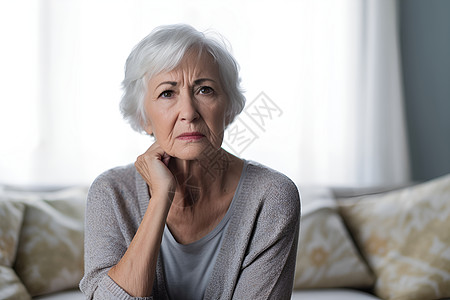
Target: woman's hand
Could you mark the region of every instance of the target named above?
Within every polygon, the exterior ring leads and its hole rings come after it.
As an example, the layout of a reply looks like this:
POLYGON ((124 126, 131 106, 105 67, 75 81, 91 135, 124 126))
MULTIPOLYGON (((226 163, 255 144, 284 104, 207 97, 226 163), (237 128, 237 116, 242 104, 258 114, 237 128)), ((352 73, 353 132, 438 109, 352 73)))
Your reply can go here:
POLYGON ((165 198, 167 197, 172 202, 176 187, 176 182, 174 177, 168 167, 169 162, 171 158, 161 147, 156 141, 146 152, 138 157, 135 163, 135 166, 137 170, 148 184, 150 189, 151 199, 155 196, 165 198))

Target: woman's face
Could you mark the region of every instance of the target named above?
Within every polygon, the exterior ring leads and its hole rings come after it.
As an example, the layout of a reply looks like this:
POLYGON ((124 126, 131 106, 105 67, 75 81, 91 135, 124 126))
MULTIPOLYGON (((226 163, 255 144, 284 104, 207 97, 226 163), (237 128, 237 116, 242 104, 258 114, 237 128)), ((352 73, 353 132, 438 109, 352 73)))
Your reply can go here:
POLYGON ((223 139, 223 133, 226 125, 225 115, 228 99, 221 84, 218 67, 209 53, 203 52, 200 57, 195 50, 187 53, 178 67, 169 72, 162 72, 152 77, 148 84, 148 90, 145 100, 145 108, 147 120, 146 132, 155 136, 156 140, 168 155, 186 160, 198 159, 200 154, 212 146, 215 149, 220 149, 223 139))

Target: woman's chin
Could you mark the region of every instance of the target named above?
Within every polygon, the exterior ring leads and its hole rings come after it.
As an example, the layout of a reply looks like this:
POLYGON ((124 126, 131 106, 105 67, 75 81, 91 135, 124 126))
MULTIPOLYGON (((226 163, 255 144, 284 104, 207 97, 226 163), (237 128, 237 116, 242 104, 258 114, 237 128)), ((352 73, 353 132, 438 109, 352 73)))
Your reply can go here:
MULTIPOLYGON (((200 144, 188 144, 178 151, 176 151, 175 157, 182 160, 210 160, 217 156, 216 151, 217 153, 217 149, 209 144, 210 145, 200 144)), ((216 148, 220 149, 220 146, 216 148)))

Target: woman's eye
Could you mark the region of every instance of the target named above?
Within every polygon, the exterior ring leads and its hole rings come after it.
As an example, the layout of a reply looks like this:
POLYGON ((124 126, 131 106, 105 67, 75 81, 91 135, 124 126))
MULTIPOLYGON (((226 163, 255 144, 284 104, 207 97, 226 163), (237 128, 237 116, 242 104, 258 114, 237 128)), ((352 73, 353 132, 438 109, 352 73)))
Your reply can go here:
POLYGON ((211 94, 215 91, 210 87, 206 86, 204 86, 199 89, 199 93, 205 95, 211 94))
POLYGON ((173 95, 173 91, 167 90, 165 91, 163 91, 159 96, 159 97, 164 98, 171 98, 173 95))

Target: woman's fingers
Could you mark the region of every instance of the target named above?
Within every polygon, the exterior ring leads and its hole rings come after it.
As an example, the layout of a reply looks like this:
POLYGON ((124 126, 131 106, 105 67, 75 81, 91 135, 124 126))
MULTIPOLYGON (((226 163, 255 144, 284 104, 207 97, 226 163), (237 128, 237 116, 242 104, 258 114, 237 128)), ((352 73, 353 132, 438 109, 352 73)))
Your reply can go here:
POLYGON ((148 184, 150 188, 152 195, 157 194, 166 194, 173 193, 175 188, 175 180, 173 175, 167 167, 171 157, 161 148, 156 141, 146 152, 138 157, 135 163, 135 166, 137 170, 148 184))
POLYGON ((164 164, 168 167, 171 156, 170 156, 166 153, 164 153, 163 157, 162 155, 162 160, 164 164))

